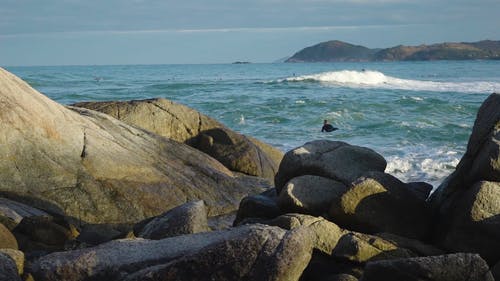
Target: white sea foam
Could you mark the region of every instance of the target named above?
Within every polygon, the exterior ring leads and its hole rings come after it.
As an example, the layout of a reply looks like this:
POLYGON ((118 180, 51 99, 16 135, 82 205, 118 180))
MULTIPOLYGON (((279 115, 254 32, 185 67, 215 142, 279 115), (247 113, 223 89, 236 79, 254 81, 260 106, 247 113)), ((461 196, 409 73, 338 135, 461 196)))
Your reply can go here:
POLYGON ((453 151, 436 151, 433 158, 429 158, 427 154, 411 152, 404 156, 393 156, 387 157, 387 162, 386 172, 393 175, 406 182, 415 181, 425 181, 431 184, 436 188, 444 178, 453 172, 456 166, 459 162, 459 156, 457 152, 453 151))
POLYGON ((278 81, 280 82, 289 82, 314 81, 326 84, 357 88, 376 88, 397 89, 419 91, 452 92, 477 93, 490 93, 500 91, 500 82, 479 81, 471 82, 443 82, 420 80, 401 79, 396 77, 388 76, 381 72, 377 71, 363 71, 344 70, 340 71, 326 72, 316 74, 291 77, 278 81))

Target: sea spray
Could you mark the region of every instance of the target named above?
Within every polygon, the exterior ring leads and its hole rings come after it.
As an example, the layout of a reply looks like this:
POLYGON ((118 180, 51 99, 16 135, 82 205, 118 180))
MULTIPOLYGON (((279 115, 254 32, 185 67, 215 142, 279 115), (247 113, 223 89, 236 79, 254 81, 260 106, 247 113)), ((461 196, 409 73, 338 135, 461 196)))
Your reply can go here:
POLYGON ((500 82, 481 81, 469 82, 448 82, 424 80, 401 79, 396 77, 388 76, 381 72, 368 70, 363 71, 345 70, 338 71, 324 72, 316 74, 305 75, 278 80, 278 82, 319 82, 327 85, 336 86, 342 86, 356 88, 371 88, 398 89, 412 91, 454 92, 473 93, 490 93, 500 91, 500 82))

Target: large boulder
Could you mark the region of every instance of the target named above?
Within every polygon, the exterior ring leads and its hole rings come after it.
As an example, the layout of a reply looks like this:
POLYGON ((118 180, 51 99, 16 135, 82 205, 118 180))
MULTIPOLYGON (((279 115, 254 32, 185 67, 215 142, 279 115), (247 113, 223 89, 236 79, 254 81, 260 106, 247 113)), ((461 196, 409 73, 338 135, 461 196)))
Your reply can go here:
POLYGON ((305 175, 303 176, 295 177, 288 182, 281 191, 278 198, 278 204, 281 210, 285 212, 295 212, 314 215, 322 215, 327 214, 333 201, 337 200, 347 191, 347 187, 343 183, 324 177, 309 175, 305 175))
POLYGON ((0 68, 0 143, 0 193, 31 202, 31 206, 57 213, 62 213, 79 220, 90 223, 132 223, 158 214, 193 199, 205 200, 210 215, 224 214, 236 210, 239 202, 244 196, 262 191, 262 182, 250 177, 236 176, 216 160, 188 146, 128 125, 107 115, 86 109, 73 107, 69 109, 49 99, 9 72, 0 68))
POLYGON ((492 264, 500 260, 500 182, 491 182, 483 181, 476 184, 461 194, 461 196, 455 200, 453 210, 447 218, 449 227, 444 232, 439 234, 442 247, 455 252, 472 252, 477 253, 488 262, 492 264))
POLYGON ((305 144, 286 153, 281 163, 275 178, 275 186, 279 194, 287 182, 293 178, 304 175, 316 175, 332 179, 348 185, 355 180, 367 172, 372 171, 384 171, 387 164, 384 158, 379 154, 368 148, 350 145, 346 143, 337 141, 317 140, 305 144))
POLYGON ((455 254, 439 256, 410 258, 378 261, 371 262, 366 265, 363 276, 359 281, 377 281, 381 280, 390 281, 480 281, 494 281, 488 266, 486 262, 477 254, 455 254))
POLYGON ((345 193, 340 197, 338 201, 332 203, 330 211, 330 217, 337 223, 346 228, 366 233, 384 232, 388 232, 411 238, 420 239, 424 240, 430 238, 431 222, 431 211, 426 202, 420 197, 410 190, 408 186, 391 175, 379 172, 370 172, 353 183, 345 193))
POLYGON ((98 102, 82 102, 74 105, 102 112, 112 116, 128 124, 136 126, 177 141, 185 143, 199 149, 215 158, 231 170, 272 180, 277 171, 280 162, 283 156, 281 151, 253 138, 247 137, 231 130, 219 122, 191 108, 162 98, 145 100, 98 102))
POLYGON ((450 206, 452 200, 448 200, 458 192, 468 188, 475 183, 482 180, 491 181, 500 181, 500 94, 494 92, 485 100, 479 109, 470 138, 468 143, 466 152, 457 166, 455 171, 443 182, 431 196, 431 201, 433 205, 442 214, 446 214, 450 206))
POLYGON ((15 237, 9 229, 2 224, 0 222, 0 248, 18 249, 18 245, 17 241, 15 237))
POLYGON ((452 251, 470 251, 480 253, 489 263, 493 263, 500 259, 500 255, 493 250, 500 245, 495 240, 499 233, 498 229, 500 212, 499 202, 500 162, 500 94, 494 93, 485 100, 479 109, 465 154, 460 161, 455 170, 437 189, 429 199, 435 212, 436 224, 435 239, 437 243, 452 251))
POLYGON ((226 231, 210 232, 179 236, 158 240, 117 240, 92 248, 50 254, 39 259, 30 267, 36 281, 63 280, 70 281, 89 280, 192 280, 298 280, 311 257, 312 247, 305 230, 301 229, 286 231, 280 228, 260 225, 251 225, 231 229, 226 231))
POLYGON ((200 201, 189 202, 168 211, 161 215, 148 220, 145 225, 139 225, 134 231, 137 237, 149 239, 159 239, 181 235, 204 232, 209 230, 207 218, 207 211, 204 202, 200 200, 200 201))

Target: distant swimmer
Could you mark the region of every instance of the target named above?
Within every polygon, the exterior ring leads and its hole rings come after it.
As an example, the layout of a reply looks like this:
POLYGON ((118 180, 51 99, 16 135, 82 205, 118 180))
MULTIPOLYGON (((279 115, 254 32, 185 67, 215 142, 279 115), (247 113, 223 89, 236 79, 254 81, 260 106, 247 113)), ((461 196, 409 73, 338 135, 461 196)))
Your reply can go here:
POLYGON ((323 126, 321 130, 321 132, 331 132, 337 130, 339 129, 335 127, 333 127, 330 123, 329 125, 328 120, 324 120, 323 126))

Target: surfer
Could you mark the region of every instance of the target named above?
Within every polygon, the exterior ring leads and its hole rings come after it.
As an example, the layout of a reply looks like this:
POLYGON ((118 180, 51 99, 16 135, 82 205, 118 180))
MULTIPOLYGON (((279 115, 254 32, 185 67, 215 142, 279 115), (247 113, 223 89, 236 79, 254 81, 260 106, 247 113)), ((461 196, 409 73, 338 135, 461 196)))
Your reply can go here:
POLYGON ((330 123, 329 125, 328 120, 324 120, 323 126, 321 130, 321 132, 331 132, 337 130, 339 129, 335 127, 333 127, 330 123))

